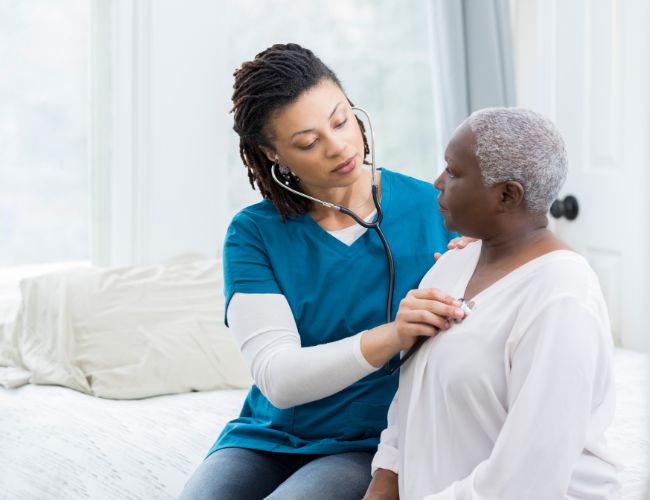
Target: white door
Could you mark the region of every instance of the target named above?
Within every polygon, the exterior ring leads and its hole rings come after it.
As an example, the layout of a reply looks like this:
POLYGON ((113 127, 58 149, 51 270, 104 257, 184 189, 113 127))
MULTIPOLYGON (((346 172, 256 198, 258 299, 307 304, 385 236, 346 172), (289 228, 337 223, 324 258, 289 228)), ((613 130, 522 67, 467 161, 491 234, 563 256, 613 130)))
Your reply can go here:
POLYGON ((650 204, 647 199, 650 188, 650 3, 646 0, 515 0, 513 17, 517 76, 518 104, 544 113, 556 122, 566 141, 569 154, 569 176, 560 196, 573 195, 579 201, 578 217, 572 222, 563 217, 554 221, 555 232, 586 257, 598 274, 608 304, 614 337, 619 345, 639 350, 646 349, 650 328, 647 318, 650 311, 650 251, 650 204))

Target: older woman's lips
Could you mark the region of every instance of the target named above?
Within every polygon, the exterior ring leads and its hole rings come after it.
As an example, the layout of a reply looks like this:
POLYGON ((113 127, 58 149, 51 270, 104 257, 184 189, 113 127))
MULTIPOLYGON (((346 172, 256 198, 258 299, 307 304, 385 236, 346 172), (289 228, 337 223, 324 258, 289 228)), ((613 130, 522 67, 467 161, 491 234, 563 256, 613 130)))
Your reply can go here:
POLYGON ((353 170, 356 165, 356 154, 344 162, 338 165, 332 172, 338 174, 346 174, 353 170))

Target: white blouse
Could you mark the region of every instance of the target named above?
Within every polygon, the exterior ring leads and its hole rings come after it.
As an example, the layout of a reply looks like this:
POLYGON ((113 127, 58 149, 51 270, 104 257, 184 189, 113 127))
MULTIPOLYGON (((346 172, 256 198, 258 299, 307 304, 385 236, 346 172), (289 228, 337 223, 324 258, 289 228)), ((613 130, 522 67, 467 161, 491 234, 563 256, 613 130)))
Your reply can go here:
MULTIPOLYGON (((401 370, 399 389, 388 415, 389 421, 373 463, 373 471, 383 467, 399 473, 400 499, 437 500, 610 499, 616 482, 617 467, 607 448, 604 433, 613 418, 615 405, 611 358, 612 342, 606 308, 596 276, 584 259, 573 251, 554 251, 528 262, 476 295, 472 312, 461 322, 424 344, 420 350, 401 370)), ((482 243, 475 242, 463 250, 448 251, 424 277, 419 288, 434 287, 461 298, 478 260, 482 243)))

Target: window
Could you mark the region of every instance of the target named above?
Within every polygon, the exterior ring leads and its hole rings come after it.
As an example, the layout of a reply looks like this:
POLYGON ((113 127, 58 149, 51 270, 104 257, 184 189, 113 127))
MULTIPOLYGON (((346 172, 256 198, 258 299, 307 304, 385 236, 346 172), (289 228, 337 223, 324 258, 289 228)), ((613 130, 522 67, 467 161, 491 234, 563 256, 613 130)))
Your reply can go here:
POLYGON ((29 265, 51 262, 82 261, 90 259, 89 118, 89 82, 90 2, 86 0, 38 0, 22 1, 0 0, 0 96, 0 267, 29 265))
MULTIPOLYGON (((376 140, 376 157, 378 165, 423 179, 433 181, 437 175, 438 158, 442 156, 436 143, 433 89, 431 15, 429 3, 423 0, 314 0, 307 2, 248 0, 228 0, 222 9, 227 16, 228 68, 234 71, 243 61, 252 59, 257 53, 275 43, 296 42, 312 50, 336 73, 353 104, 368 110, 373 118, 376 140)), ((259 200, 259 193, 242 188, 247 185, 246 171, 241 167, 237 136, 231 132, 228 163, 229 181, 231 185, 229 205, 232 214, 244 206, 259 200)))

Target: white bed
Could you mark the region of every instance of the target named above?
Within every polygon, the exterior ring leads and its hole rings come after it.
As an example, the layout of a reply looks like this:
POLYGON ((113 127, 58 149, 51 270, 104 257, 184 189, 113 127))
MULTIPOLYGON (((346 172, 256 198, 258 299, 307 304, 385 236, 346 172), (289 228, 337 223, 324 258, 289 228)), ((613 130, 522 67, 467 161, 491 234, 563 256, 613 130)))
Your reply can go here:
MULTIPOLYGON (((14 389, 0 389, 0 500, 140 500, 175 499, 189 476, 198 465, 226 422, 238 414, 251 379, 223 322, 221 262, 181 257, 163 265, 107 269, 78 268, 43 274, 37 269, 31 278, 0 276, 0 385, 7 387, 33 382, 14 389)), ((624 500, 641 500, 646 488, 650 458, 648 406, 650 361, 646 355, 618 349, 615 354, 617 413, 609 434, 611 446, 626 466, 620 476, 622 485, 617 498, 624 500)))
POLYGON ((110 400, 93 397, 64 387, 28 385, 12 390, 0 389, 0 499, 7 500, 91 499, 95 500, 138 499, 147 500, 175 498, 226 422, 237 415, 246 392, 241 390, 198 392, 136 400, 110 400))
MULTIPOLYGON (((101 399, 62 387, 28 385, 12 390, 0 389, 0 500, 90 499, 94 500, 137 499, 150 500, 175 498, 187 478, 199 463, 224 424, 238 413, 246 391, 220 391, 198 392, 130 401, 101 399)), ((617 348, 615 355, 616 380, 618 396, 616 417, 609 433, 610 444, 626 467, 620 474, 622 485, 616 498, 627 500, 644 498, 650 464, 648 436, 648 356, 617 348)))

